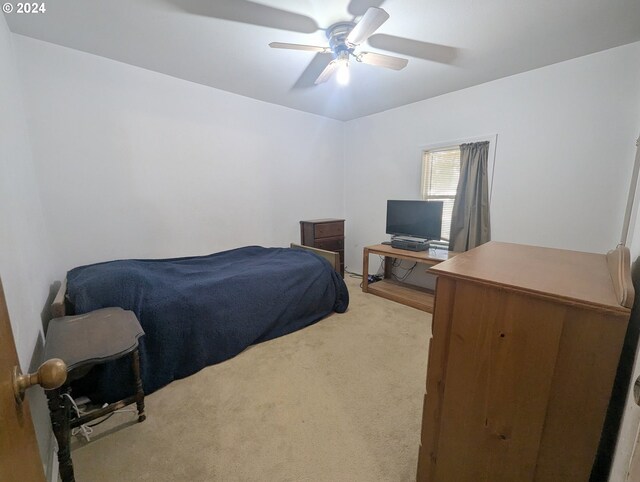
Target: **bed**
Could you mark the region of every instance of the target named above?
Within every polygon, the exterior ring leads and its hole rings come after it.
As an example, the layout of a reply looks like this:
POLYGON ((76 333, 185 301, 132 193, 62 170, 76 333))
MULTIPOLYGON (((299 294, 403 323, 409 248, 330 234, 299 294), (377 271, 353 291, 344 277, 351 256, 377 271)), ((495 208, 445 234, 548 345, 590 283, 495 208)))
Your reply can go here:
MULTIPOLYGON (((145 393, 149 394, 173 381, 190 375, 205 367, 231 358, 251 345, 272 339, 306 327, 334 312, 342 313, 348 308, 349 296, 343 280, 335 270, 335 253, 294 245, 290 248, 244 247, 204 256, 155 260, 120 260, 83 266, 70 270, 52 305, 53 316, 81 314, 112 305, 135 312, 146 334, 140 340, 141 373, 145 393)), ((131 393, 129 364, 123 359, 97 366, 74 388, 76 395, 82 393, 101 403, 119 400, 131 393)))

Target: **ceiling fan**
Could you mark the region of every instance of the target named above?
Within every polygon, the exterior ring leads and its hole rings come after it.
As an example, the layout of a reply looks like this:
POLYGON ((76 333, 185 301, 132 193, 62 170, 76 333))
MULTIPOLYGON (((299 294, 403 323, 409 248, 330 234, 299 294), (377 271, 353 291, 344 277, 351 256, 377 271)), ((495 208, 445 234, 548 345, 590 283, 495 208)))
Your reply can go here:
POLYGON ((397 70, 401 70, 408 64, 408 60, 403 58, 364 51, 356 52, 357 47, 366 40, 389 18, 389 14, 384 10, 376 7, 369 7, 361 18, 359 22, 340 22, 333 25, 325 31, 330 45, 327 47, 277 42, 273 42, 268 45, 274 48, 309 51, 321 53, 333 53, 333 58, 315 80, 314 84, 320 84, 325 82, 335 73, 339 84, 344 85, 349 82, 349 61, 352 56, 356 61, 375 66, 397 70))

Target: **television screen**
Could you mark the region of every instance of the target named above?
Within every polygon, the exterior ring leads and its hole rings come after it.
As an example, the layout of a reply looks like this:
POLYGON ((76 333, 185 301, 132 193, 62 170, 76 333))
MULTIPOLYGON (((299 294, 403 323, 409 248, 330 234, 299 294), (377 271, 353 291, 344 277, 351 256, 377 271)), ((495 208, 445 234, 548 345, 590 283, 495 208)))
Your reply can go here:
POLYGON ((441 238, 443 201, 387 200, 386 234, 414 237, 433 240, 438 240, 441 238))

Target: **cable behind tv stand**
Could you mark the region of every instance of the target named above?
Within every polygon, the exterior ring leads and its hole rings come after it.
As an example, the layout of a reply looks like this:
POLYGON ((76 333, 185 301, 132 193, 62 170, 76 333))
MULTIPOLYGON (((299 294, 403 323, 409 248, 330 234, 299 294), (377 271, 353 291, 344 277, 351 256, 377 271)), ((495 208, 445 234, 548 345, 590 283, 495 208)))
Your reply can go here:
POLYGON ((452 257, 458 254, 443 250, 413 251, 395 248, 388 245, 380 244, 363 248, 363 280, 362 289, 364 293, 369 293, 431 313, 433 312, 434 295, 433 291, 425 288, 393 280, 391 276, 392 264, 394 259, 401 259, 423 264, 428 268, 452 257), (380 281, 373 283, 368 282, 369 254, 376 254, 384 257, 384 278, 380 281))

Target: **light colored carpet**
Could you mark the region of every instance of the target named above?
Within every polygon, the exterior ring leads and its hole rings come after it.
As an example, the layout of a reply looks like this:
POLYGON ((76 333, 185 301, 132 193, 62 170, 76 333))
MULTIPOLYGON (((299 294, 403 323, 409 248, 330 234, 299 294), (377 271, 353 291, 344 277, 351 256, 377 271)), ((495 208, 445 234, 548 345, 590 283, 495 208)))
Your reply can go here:
POLYGON ((120 481, 367 481, 406 481, 415 480, 431 315, 360 291, 358 279, 347 278, 351 299, 349 311, 342 315, 335 314, 306 329, 250 348, 236 357, 171 384, 146 398, 147 420, 139 425, 131 413, 117 414, 96 428, 96 436, 87 444, 74 439, 72 455, 78 482, 120 481))

